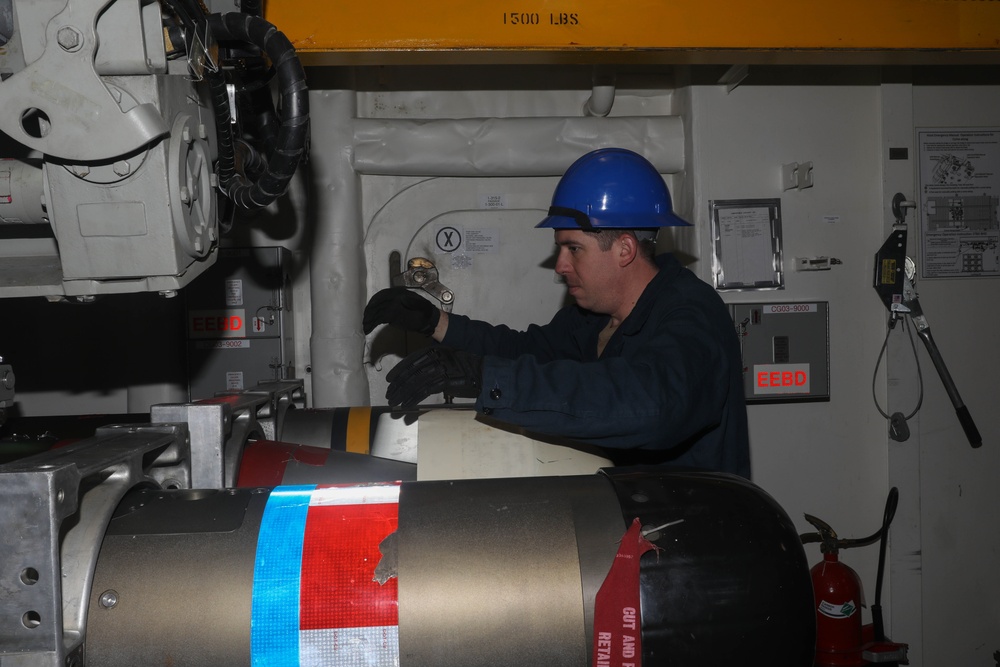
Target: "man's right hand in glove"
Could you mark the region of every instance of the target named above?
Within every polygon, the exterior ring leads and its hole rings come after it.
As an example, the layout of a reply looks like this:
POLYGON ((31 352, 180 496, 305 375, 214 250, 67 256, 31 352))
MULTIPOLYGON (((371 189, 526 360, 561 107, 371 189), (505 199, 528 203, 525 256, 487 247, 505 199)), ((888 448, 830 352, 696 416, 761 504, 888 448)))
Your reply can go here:
POLYGON ((380 291, 373 296, 365 308, 363 318, 363 331, 367 335, 379 324, 388 324, 409 331, 417 332, 430 337, 438 324, 442 311, 429 301, 410 289, 403 287, 391 287, 380 291))
POLYGON ((389 382, 386 397, 390 406, 406 408, 413 407, 429 396, 441 392, 453 397, 477 398, 482 385, 483 360, 480 356, 446 347, 433 346, 418 351, 401 360, 385 377, 389 382))

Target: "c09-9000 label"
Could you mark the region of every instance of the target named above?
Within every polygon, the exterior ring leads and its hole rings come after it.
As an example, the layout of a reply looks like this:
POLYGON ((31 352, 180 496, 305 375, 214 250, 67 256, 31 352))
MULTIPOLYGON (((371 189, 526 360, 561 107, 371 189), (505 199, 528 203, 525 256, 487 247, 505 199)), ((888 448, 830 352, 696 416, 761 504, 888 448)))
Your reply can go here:
POLYGON ((579 17, 578 13, 558 12, 552 12, 545 14, 537 12, 505 12, 503 15, 503 24, 513 26, 554 25, 579 25, 579 17))

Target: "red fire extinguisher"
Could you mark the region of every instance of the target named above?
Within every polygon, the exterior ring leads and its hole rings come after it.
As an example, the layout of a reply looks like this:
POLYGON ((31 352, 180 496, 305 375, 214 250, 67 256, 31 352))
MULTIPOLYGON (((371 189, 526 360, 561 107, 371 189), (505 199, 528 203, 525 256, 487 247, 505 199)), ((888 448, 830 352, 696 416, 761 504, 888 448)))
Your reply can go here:
MULTIPOLYGON (((860 666, 865 664, 861 657, 861 649, 863 644, 861 607, 865 605, 862 583, 853 569, 839 561, 836 535, 822 541, 823 560, 811 569, 811 575, 816 607, 817 629, 816 666, 860 666)), ((807 516, 807 520, 820 528, 821 534, 827 532, 814 522, 815 517, 807 516)))
POLYGON ((881 528, 870 537, 859 539, 841 539, 827 523, 811 515, 804 516, 820 532, 801 535, 802 543, 820 542, 823 560, 812 568, 811 574, 816 610, 817 633, 815 663, 816 667, 857 667, 873 664, 891 665, 908 664, 906 656, 907 645, 891 642, 885 637, 880 601, 888 529, 894 514, 898 498, 898 492, 895 487, 890 490, 881 528), (861 609, 865 604, 862 582, 854 570, 839 560, 839 550, 868 545, 880 540, 880 549, 875 598, 872 608, 872 624, 863 625, 861 609))

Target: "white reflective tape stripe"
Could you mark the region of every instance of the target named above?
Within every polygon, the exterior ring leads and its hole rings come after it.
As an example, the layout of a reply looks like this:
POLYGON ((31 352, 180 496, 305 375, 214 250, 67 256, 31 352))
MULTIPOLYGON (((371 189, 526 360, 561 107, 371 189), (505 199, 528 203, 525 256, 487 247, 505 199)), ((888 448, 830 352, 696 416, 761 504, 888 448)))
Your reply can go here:
POLYGON ((320 487, 313 492, 310 499, 310 506, 352 505, 398 503, 400 487, 399 483, 387 485, 328 487, 320 487))
POLYGON ((399 667, 398 626, 347 628, 299 631, 299 653, 300 667, 399 667))

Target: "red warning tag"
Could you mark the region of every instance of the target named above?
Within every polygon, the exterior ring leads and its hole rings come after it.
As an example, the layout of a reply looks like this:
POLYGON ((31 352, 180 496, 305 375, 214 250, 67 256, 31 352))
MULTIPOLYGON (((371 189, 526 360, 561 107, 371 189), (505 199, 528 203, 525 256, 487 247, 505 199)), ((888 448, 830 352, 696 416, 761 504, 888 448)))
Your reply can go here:
POLYGON ((642 661, 639 574, 639 562, 641 555, 656 547, 642 536, 640 521, 636 518, 623 537, 618 551, 609 572, 597 594, 595 601, 594 644, 592 664, 596 667, 641 667, 642 661))

